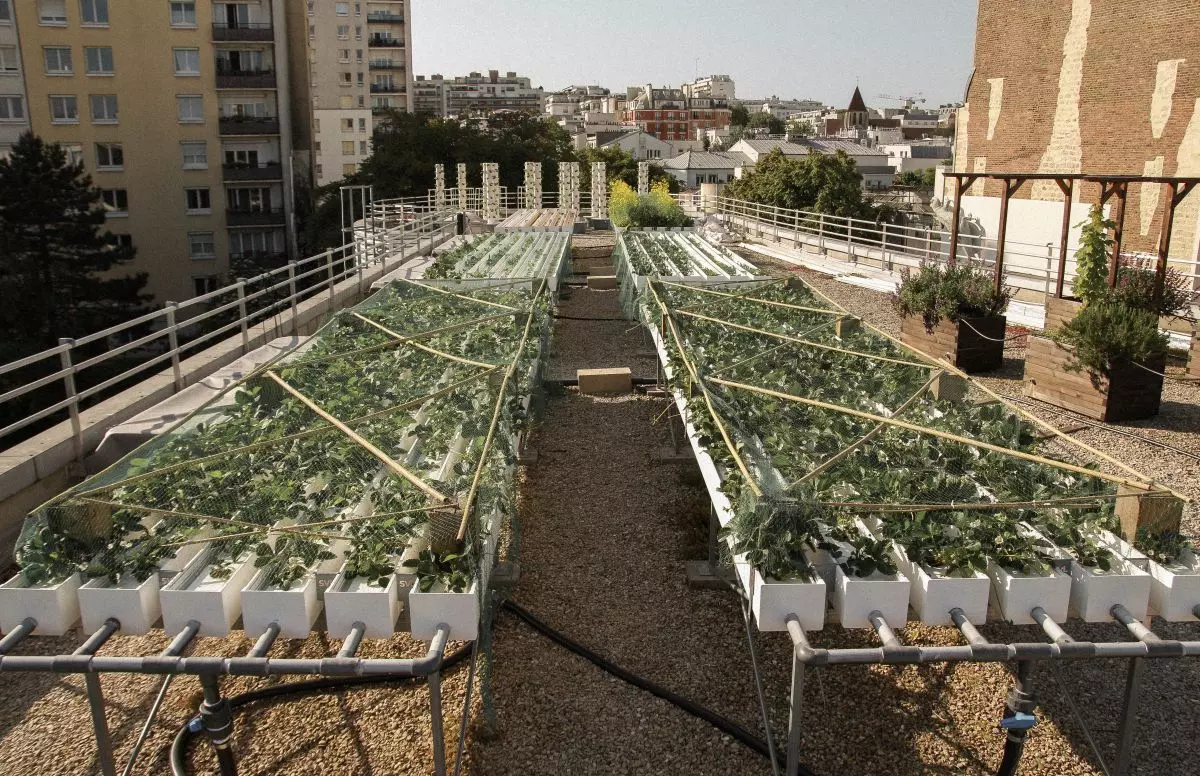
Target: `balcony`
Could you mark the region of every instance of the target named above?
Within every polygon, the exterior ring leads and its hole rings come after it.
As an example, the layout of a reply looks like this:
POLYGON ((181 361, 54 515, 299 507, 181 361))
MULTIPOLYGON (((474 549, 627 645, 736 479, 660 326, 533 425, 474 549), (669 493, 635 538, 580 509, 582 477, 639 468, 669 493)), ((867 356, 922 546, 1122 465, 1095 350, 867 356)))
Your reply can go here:
POLYGON ((389 12, 371 12, 367 14, 367 21, 371 23, 403 23, 404 19, 403 15, 389 12))
POLYGON ((376 70, 401 70, 405 69, 405 62, 398 60, 371 60, 369 63, 369 69, 376 70))
POLYGON ((280 131, 279 118, 268 117, 231 116, 219 118, 219 134, 224 135, 278 135, 280 131))
POLYGON ((247 251, 243 252, 230 254, 230 267, 235 271, 239 270, 261 272, 286 265, 289 258, 287 252, 263 251, 247 251))
POLYGON ((264 162, 256 164, 225 164, 222 167, 224 181, 277 181, 282 180, 282 165, 278 162, 264 162))
POLYGON ((404 40, 395 38, 378 36, 370 36, 368 39, 368 45, 372 48, 403 48, 404 44, 404 40))
POLYGON ((405 92, 405 87, 403 83, 394 83, 386 84, 372 83, 370 86, 370 93, 399 93, 401 94, 405 92))
POLYGON ((274 70, 270 69, 253 70, 232 68, 217 61, 216 85, 218 89, 259 89, 276 87, 276 76, 274 70))
POLYGON ((226 211, 226 226, 231 227, 245 227, 285 225, 285 218, 282 208, 231 208, 226 211))
POLYGON ((243 22, 232 26, 225 22, 213 24, 212 34, 214 42, 272 41, 274 36, 272 23, 268 22, 243 22))

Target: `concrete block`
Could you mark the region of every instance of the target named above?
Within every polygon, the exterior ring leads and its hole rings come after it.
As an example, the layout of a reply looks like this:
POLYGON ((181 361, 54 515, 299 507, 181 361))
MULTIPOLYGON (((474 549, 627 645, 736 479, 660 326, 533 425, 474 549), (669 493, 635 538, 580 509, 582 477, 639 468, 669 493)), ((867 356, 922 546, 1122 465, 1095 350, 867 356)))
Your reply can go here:
POLYGON ((631 392, 632 388, 632 380, 631 369, 627 368, 581 369, 577 371, 578 386, 580 394, 619 393, 631 392))
POLYGON ((612 275, 588 275, 588 288, 594 290, 615 290, 618 286, 617 276, 612 275))

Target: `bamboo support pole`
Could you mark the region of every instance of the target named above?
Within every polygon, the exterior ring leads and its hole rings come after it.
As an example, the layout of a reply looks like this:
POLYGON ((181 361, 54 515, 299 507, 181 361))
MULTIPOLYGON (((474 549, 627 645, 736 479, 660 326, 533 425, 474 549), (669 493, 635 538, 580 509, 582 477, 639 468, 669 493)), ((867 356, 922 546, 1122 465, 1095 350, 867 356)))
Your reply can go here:
POLYGON ((393 472, 408 481, 438 503, 446 502, 446 497, 431 486, 401 465, 377 447, 320 407, 286 382, 272 371, 268 371, 265 375, 310 409, 378 459, 393 472))
POLYGON ((416 287, 464 300, 512 312, 518 312, 519 308, 513 307, 489 300, 476 298, 471 296, 449 291, 435 286, 413 281, 404 280, 408 283, 416 287))
POLYGON ((1041 464, 1114 483, 1141 488, 1145 488, 1145 484, 1077 465, 995 445, 955 434, 841 406, 760 387, 721 379, 713 377, 712 382, 727 387, 761 394, 818 408, 858 417, 915 432, 1041 464))
POLYGON ((938 369, 938 365, 909 361, 855 351, 822 344, 787 335, 755 328, 708 316, 699 313, 677 310, 677 314, 748 332, 775 339, 788 341, 819 349, 846 354, 872 360, 885 362, 923 369, 938 369))
MULTIPOLYGON (((81 498, 98 493, 109 492, 120 487, 193 466, 200 465, 284 443, 337 430, 333 425, 323 425, 299 432, 234 448, 207 456, 192 459, 129 477, 101 487, 75 493, 67 492, 63 498, 81 498)), ((370 414, 345 421, 346 425, 352 426, 374 418, 417 407, 430 400, 452 392, 466 385, 485 377, 498 369, 499 367, 483 371, 438 390, 370 414)))
MULTIPOLYGON (((727 366, 724 366, 708 375, 712 377, 729 372, 738 367, 788 347, 797 347, 798 343, 788 342, 784 342, 779 345, 760 352, 727 366)), ((803 332, 801 336, 807 336, 821 329, 826 328, 837 323, 842 318, 835 318, 803 332)))
MULTIPOLYGON (((205 537, 184 543, 197 543, 203 541, 217 541, 238 536, 261 534, 273 529, 270 525, 223 517, 143 506, 92 498, 84 498, 79 501, 116 508, 147 513, 154 516, 171 517, 243 527, 255 529, 244 533, 205 537)), ((322 538, 326 535, 315 532, 310 532, 300 529, 293 532, 299 535, 322 538)), ((290 525, 287 529, 282 528, 274 530, 282 531, 298 528, 290 525)), ((165 546, 176 546, 174 543, 165 546)))
POLYGON ((789 303, 752 297, 745 294, 736 294, 709 289, 699 286, 695 286, 663 281, 664 286, 681 288, 698 293, 728 298, 785 309, 830 315, 841 316, 845 314, 843 310, 824 309, 791 304, 789 303))
POLYGON ((505 374, 499 390, 492 417, 468 494, 463 506, 463 513, 455 541, 464 541, 474 502, 494 437, 503 407, 508 395, 508 387, 523 354, 535 317, 533 309, 528 312, 525 328, 517 348, 505 374))
POLYGON ((984 502, 925 504, 881 504, 850 502, 802 502, 808 504, 836 508, 854 509, 866 512, 889 513, 902 513, 926 511, 1002 511, 1006 509, 1073 508, 1095 507, 1098 502, 1115 500, 1128 497, 1143 497, 1147 495, 1165 495, 1167 491, 1150 491, 1125 494, 1098 494, 1094 496, 1019 502, 984 502))
POLYGON ((670 331, 682 359, 692 378, 693 382, 700 390, 710 415, 713 420, 746 484, 755 497, 762 497, 762 490, 755 481, 713 405, 706 385, 699 378, 698 373, 688 357, 681 338, 668 309, 659 296, 652 283, 647 285, 661 310, 663 319, 670 331))
MULTIPOLYGON (((476 361, 451 354, 426 346, 414 341, 406 341, 402 343, 431 354, 460 363, 487 369, 497 369, 499 365, 476 361)), ((406 339, 401 335, 392 331, 381 324, 356 312, 351 314, 356 318, 370 325, 391 336, 401 340, 406 339)))
MULTIPOLYGON (((793 488, 818 476, 850 455, 881 432, 887 426, 881 422, 863 436, 858 439, 785 488, 785 493, 793 488)), ((893 418, 898 416, 915 404, 945 372, 945 370, 937 370, 925 384, 906 401, 891 414, 893 418)))

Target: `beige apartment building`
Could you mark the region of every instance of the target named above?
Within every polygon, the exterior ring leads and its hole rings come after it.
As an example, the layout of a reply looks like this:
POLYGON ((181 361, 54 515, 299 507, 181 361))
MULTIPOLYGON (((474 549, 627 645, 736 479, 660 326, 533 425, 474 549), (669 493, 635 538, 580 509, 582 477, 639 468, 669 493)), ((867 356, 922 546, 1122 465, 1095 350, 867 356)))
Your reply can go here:
POLYGON ((370 1, 310 0, 308 4, 308 58, 313 140, 313 175, 317 186, 337 181, 355 172, 371 150, 370 144, 374 123, 390 110, 411 111, 413 99, 411 37, 408 0, 374 0, 370 1))
POLYGON ((18 137, 29 128, 29 114, 25 91, 22 59, 12 0, 0 0, 0 157, 6 156, 18 137))

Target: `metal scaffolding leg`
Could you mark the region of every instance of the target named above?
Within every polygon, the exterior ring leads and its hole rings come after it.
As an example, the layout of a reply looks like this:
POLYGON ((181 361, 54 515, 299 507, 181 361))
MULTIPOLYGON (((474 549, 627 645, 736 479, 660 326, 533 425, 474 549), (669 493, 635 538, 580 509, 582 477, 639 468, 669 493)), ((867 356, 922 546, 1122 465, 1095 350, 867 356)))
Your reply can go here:
POLYGON ((443 722, 440 687, 440 669, 429 674, 427 679, 430 695, 432 741, 433 745, 434 772, 435 776, 445 776, 446 771, 443 722))
POLYGON ((1145 669, 1145 658, 1130 658, 1127 675, 1122 719, 1118 739, 1118 757, 1114 771, 1115 776, 1129 776, 1137 726, 1137 709, 1139 704, 1143 677, 1145 669))
POLYGON ((107 723, 104 700, 99 675, 90 673, 85 675, 85 682, 97 747, 97 757, 101 772, 105 776, 116 776, 116 768, 110 733, 107 723))

